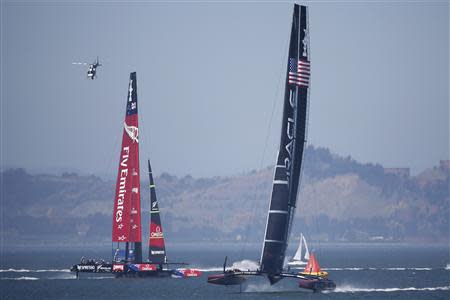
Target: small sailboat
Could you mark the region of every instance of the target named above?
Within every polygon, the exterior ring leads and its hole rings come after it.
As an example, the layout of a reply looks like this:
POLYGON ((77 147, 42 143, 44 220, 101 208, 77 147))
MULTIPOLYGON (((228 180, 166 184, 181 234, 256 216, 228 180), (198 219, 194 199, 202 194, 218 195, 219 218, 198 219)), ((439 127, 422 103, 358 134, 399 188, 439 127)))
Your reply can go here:
POLYGON ((328 290, 333 289, 336 287, 335 283, 331 280, 327 278, 329 273, 322 271, 315 257, 314 253, 311 253, 310 257, 306 266, 304 270, 299 274, 304 277, 299 279, 299 287, 312 290, 315 292, 323 290, 328 290))
POLYGON ((306 265, 310 257, 308 246, 305 238, 303 234, 301 234, 299 246, 293 258, 292 257, 292 261, 288 262, 288 265, 293 267, 306 265), (305 252, 303 257, 303 255, 303 246, 304 244, 305 252), (302 259, 304 258, 305 260, 302 259))
POLYGON ((220 285, 241 285, 248 276, 266 276, 272 285, 284 278, 296 278, 302 280, 314 280, 314 284, 299 286, 317 291, 336 288, 334 282, 317 274, 306 274, 294 273, 284 270, 284 262, 291 225, 293 221, 295 212, 302 167, 304 147, 306 142, 307 114, 309 98, 309 89, 310 67, 308 23, 307 7, 294 4, 294 8, 290 38, 289 51, 285 81, 285 90, 280 144, 275 167, 267 218, 259 269, 255 271, 246 271, 233 269, 227 270, 225 261, 222 273, 209 276, 208 283, 220 285))
POLYGON ((316 258, 315 257, 314 253, 312 253, 303 271, 301 274, 306 275, 310 275, 319 276, 325 278, 328 276, 328 273, 324 271, 322 271, 318 262, 316 258))
POLYGON ((185 277, 200 277, 201 271, 194 269, 178 269, 170 268, 171 265, 187 265, 183 263, 173 263, 167 261, 164 236, 162 228, 159 207, 157 199, 150 161, 148 159, 148 167, 150 199, 150 218, 148 244, 149 249, 147 261, 143 261, 142 251, 141 202, 140 169, 139 164, 139 135, 136 73, 132 72, 130 76, 126 108, 126 112, 123 130, 121 151, 120 155, 113 212, 112 231, 113 256, 111 264, 100 261, 82 259, 80 263, 73 266, 70 271, 76 272, 77 276, 79 272, 100 273, 113 273, 118 277, 143 277, 152 276, 161 277, 176 274, 185 277))

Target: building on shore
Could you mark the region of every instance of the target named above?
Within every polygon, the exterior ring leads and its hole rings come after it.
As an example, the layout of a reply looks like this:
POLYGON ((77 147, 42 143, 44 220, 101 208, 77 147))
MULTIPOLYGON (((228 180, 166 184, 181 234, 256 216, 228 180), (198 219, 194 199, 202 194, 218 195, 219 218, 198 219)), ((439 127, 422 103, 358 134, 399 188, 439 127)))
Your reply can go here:
POLYGON ((405 178, 405 179, 410 177, 410 168, 384 168, 384 173, 387 174, 392 174, 400 177, 405 178))

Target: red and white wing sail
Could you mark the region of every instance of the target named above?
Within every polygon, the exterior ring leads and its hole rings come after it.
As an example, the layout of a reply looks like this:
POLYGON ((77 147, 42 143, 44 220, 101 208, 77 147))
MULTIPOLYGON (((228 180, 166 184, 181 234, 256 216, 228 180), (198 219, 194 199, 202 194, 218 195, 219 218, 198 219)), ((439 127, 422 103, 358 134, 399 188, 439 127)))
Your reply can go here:
POLYGON ((138 118, 136 73, 131 73, 130 78, 127 101, 125 118, 119 163, 114 204, 112 230, 112 242, 141 242, 140 182, 139 167, 139 139, 138 118))

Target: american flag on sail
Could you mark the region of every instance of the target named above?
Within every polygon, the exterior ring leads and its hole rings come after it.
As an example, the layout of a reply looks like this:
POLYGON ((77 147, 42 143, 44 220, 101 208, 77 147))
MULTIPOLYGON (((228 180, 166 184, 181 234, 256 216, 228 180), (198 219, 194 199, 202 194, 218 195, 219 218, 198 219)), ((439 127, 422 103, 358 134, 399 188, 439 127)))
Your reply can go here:
POLYGON ((309 61, 302 59, 298 60, 294 58, 290 58, 289 60, 289 64, 288 83, 291 84, 295 84, 295 85, 308 87, 309 85, 310 71, 310 65, 309 61))

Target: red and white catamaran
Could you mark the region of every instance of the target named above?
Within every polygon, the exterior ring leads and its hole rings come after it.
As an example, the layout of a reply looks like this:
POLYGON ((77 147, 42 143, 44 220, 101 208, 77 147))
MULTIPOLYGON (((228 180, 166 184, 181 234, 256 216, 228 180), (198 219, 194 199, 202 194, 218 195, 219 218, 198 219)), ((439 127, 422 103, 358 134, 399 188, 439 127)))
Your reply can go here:
POLYGON ((167 261, 164 236, 161 224, 160 214, 150 162, 148 159, 150 199, 150 224, 148 242, 149 251, 147 260, 143 261, 142 251, 141 200, 139 156, 139 135, 136 72, 132 72, 130 76, 122 141, 114 202, 112 226, 112 235, 113 251, 112 263, 106 263, 102 261, 87 260, 83 258, 81 262, 72 267, 71 271, 76 272, 77 276, 79 272, 98 273, 113 273, 119 277, 123 276, 132 277, 155 276, 159 277, 173 275, 179 277, 197 277, 202 273, 196 269, 170 268, 171 265, 185 265, 185 263, 172 263, 167 261))

